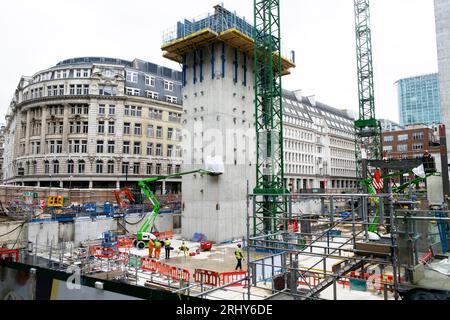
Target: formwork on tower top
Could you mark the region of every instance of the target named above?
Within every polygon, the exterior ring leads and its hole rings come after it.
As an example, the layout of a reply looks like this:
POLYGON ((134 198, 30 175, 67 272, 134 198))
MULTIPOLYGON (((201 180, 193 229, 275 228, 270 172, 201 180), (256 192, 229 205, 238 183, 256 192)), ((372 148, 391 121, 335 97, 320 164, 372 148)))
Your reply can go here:
MULTIPOLYGON (((177 23, 176 27, 170 29, 164 32, 162 49, 164 57, 176 62, 182 63, 184 55, 193 49, 205 46, 216 41, 221 41, 251 56, 254 54, 254 29, 253 25, 236 14, 226 10, 222 5, 216 5, 214 14, 208 14, 200 18, 189 20, 185 19, 177 23)), ((284 54, 281 56, 282 64, 282 74, 286 75, 290 74, 290 69, 295 67, 294 59, 288 58, 284 54)), ((275 61, 274 65, 277 66, 278 54, 274 54, 275 61)))

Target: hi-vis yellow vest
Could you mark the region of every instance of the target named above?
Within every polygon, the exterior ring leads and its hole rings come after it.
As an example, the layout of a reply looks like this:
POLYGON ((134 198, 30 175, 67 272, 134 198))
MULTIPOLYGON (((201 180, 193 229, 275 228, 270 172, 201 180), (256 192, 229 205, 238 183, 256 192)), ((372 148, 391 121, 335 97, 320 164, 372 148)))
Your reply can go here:
POLYGON ((237 249, 235 252, 235 255, 236 259, 241 260, 239 259, 243 259, 243 254, 241 249, 237 249))

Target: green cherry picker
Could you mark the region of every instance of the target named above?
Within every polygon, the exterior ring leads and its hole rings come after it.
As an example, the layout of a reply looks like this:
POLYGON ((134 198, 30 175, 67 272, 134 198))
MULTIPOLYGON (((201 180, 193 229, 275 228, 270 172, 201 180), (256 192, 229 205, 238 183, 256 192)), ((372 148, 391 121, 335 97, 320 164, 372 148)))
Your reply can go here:
POLYGON ((153 211, 149 214, 140 228, 137 233, 137 237, 134 242, 134 246, 139 249, 148 248, 149 241, 157 238, 152 234, 155 220, 159 213, 160 208, 160 204, 157 198, 150 188, 150 184, 155 182, 173 178, 178 178, 183 176, 197 173, 201 175, 218 176, 224 172, 217 172, 206 170, 201 169, 182 173, 177 173, 172 175, 153 177, 154 178, 144 179, 139 181, 138 184, 140 188, 145 195, 150 201, 153 206, 153 211))

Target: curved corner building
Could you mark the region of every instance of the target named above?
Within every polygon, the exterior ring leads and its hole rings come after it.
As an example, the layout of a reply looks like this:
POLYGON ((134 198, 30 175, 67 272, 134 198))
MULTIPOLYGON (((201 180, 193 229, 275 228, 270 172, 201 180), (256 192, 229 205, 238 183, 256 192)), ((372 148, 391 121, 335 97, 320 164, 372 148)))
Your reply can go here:
MULTIPOLYGON (((179 144, 181 137, 181 76, 180 72, 137 59, 130 61, 100 57, 85 57, 66 60, 48 69, 37 72, 34 76, 21 78, 6 116, 4 166, 4 183, 29 186, 77 188, 118 188, 138 180, 145 176, 173 173, 181 168, 181 150, 179 144)), ((177 192, 180 187, 180 182, 170 180, 161 187, 177 192)))

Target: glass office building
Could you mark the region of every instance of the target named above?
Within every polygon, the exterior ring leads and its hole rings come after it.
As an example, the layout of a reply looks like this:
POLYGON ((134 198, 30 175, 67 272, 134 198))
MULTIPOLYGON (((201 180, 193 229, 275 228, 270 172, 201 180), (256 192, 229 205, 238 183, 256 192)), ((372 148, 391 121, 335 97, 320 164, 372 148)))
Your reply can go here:
POLYGON ((397 82, 398 90, 400 117, 400 125, 425 124, 429 125, 441 122, 440 103, 440 92, 438 74, 435 73, 402 79, 397 82))

